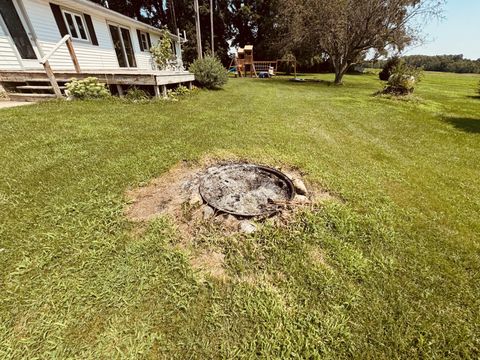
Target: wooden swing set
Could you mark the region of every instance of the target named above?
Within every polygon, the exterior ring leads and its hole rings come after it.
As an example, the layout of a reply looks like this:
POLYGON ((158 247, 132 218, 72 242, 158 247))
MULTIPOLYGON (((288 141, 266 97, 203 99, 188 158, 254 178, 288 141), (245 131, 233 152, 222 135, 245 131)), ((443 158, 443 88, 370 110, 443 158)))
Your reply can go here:
POLYGON ((255 61, 253 53, 253 45, 247 45, 243 48, 239 48, 231 62, 229 67, 229 71, 239 77, 259 77, 259 74, 264 73, 268 73, 268 77, 273 76, 277 73, 279 63, 285 63, 291 64, 293 63, 295 78, 297 77, 297 64, 296 60, 288 59, 279 59, 271 61, 255 61))

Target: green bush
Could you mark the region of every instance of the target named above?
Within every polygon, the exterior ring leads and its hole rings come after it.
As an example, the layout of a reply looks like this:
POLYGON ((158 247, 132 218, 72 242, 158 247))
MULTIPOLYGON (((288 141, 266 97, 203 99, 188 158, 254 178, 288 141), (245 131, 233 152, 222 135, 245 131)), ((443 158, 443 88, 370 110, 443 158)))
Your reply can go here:
POLYGON ((223 66, 219 59, 213 56, 208 55, 202 59, 198 59, 193 62, 189 69, 195 76, 196 81, 203 87, 210 89, 219 88, 226 84, 228 80, 228 76, 227 71, 223 66))
POLYGON ((136 102, 146 101, 150 99, 150 96, 143 90, 136 87, 131 87, 127 92, 125 96, 125 99, 136 102))
POLYGON ((403 63, 403 60, 397 56, 394 56, 388 60, 385 64, 382 70, 379 74, 379 76, 380 80, 384 81, 388 81, 393 73, 393 69, 403 63))
POLYGON ((178 96, 187 95, 192 91, 188 89, 189 88, 183 85, 179 85, 175 90, 175 92, 178 96))
POLYGON ((105 84, 100 82, 97 78, 93 77, 89 77, 82 80, 78 80, 73 77, 66 85, 67 95, 77 99, 88 99, 103 98, 107 97, 111 95, 105 84))
POLYGON ((175 56, 172 49, 172 42, 170 38, 169 32, 165 29, 163 29, 158 43, 150 48, 150 51, 156 63, 161 70, 165 70, 168 66, 168 62, 174 60, 175 56))
POLYGON ((389 79, 388 78, 388 83, 383 92, 396 95, 405 95, 413 93, 414 90, 417 83, 420 81, 422 73, 422 69, 414 67, 409 65, 404 62, 401 62, 396 66, 392 69, 392 73, 389 79))

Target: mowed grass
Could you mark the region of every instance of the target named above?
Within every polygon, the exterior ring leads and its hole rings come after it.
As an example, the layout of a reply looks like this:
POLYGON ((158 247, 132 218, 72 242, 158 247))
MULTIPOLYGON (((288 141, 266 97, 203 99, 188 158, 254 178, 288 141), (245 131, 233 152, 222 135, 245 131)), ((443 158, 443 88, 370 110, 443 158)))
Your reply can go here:
MULTIPOLYGON (((435 358, 474 359, 480 356, 480 103, 474 92, 480 76, 427 73, 413 101, 399 101, 371 96, 382 86, 374 75, 346 76, 345 86, 337 87, 322 83, 292 83, 283 78, 272 80, 232 79, 224 90, 202 92, 175 103, 128 104, 117 102, 52 102, 0 111, 0 358, 80 358, 84 359, 215 358, 390 359, 435 358), (197 247, 212 247, 225 254, 226 282, 193 270, 185 253, 173 245, 181 240, 170 219, 158 218, 142 234, 123 215, 126 190, 149 182, 182 160, 197 161, 207 156, 222 158, 238 157, 274 166, 286 164, 302 169, 308 181, 329 190, 342 200, 300 213, 288 227, 279 229, 266 224, 256 235, 227 237, 215 233, 195 240, 197 247)), ((316 79, 331 80, 333 75, 311 75, 316 79)))

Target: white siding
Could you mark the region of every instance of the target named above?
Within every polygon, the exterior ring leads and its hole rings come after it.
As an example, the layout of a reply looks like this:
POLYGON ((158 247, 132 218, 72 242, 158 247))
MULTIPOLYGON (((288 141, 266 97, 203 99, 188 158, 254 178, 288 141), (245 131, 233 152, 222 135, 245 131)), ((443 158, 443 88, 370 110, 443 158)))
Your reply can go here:
MULTIPOLYGON (((92 16, 92 21, 99 44, 99 46, 95 46, 89 43, 74 40, 74 47, 79 62, 82 69, 111 69, 118 68, 118 63, 105 19, 103 19, 92 16)), ((36 0, 24 0, 25 7, 39 42, 44 54, 48 53, 62 37, 59 31, 52 12, 48 2, 36 0)), ((66 46, 62 46, 49 60, 53 69, 74 69, 71 59, 66 46)))
POLYGON ((17 70, 22 69, 14 47, 9 37, 3 27, 4 25, 3 21, 0 17, 0 69, 7 70, 17 70))
MULTIPOLYGON (((110 20, 103 15, 99 15, 94 11, 70 0, 56 0, 53 1, 63 7, 87 14, 91 16, 99 46, 95 46, 88 42, 74 41, 74 48, 82 70, 118 69, 119 67, 108 24, 110 20)), ((59 31, 48 0, 22 0, 38 41, 42 56, 48 53, 62 37, 59 31)), ((138 69, 150 70, 156 68, 149 51, 141 52, 136 30, 138 25, 133 21, 123 20, 119 23, 118 18, 112 22, 129 28, 138 69)), ((0 69, 22 68, 15 52, 12 48, 11 40, 0 30, 0 69)), ((65 44, 50 58, 50 64, 54 70, 75 70, 65 44)), ((152 45, 157 43, 159 39, 158 35, 150 33, 152 45)))
POLYGON ((14 49, 8 37, 4 35, 0 35, 0 70, 17 70, 22 69, 17 56, 14 49))

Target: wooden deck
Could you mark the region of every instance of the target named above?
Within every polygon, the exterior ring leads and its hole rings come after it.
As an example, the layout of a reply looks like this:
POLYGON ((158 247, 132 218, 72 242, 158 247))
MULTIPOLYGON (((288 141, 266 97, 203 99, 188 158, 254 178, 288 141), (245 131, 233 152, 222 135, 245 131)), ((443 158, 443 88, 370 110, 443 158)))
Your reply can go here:
MULTIPOLYGON (((165 71, 126 69, 114 69, 110 70, 83 70, 79 73, 72 70, 54 70, 55 80, 63 90, 64 84, 73 78, 82 79, 89 77, 95 77, 106 84, 113 87, 119 95, 123 95, 124 88, 132 86, 152 87, 154 96, 159 96, 166 95, 167 85, 184 84, 190 85, 194 80, 194 75, 186 71, 175 72, 171 71, 165 71)), ((52 89, 49 83, 49 78, 46 72, 41 70, 22 70, 16 71, 0 70, 0 83, 7 91, 12 99, 13 96, 17 100, 28 99, 28 94, 45 95, 45 98, 50 98, 48 91, 52 89)))

